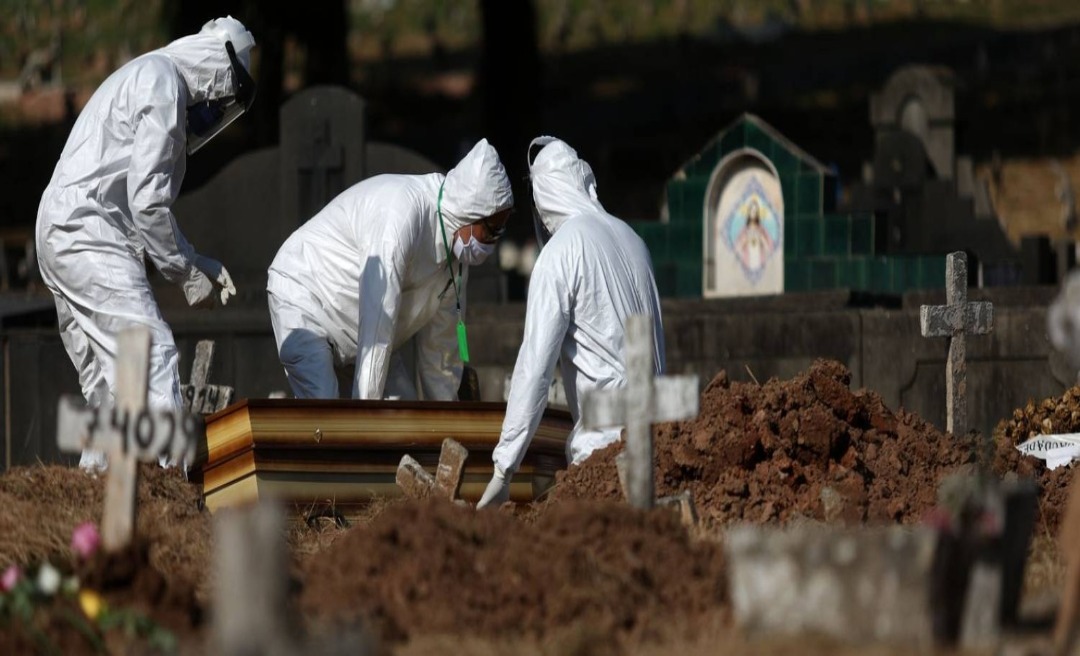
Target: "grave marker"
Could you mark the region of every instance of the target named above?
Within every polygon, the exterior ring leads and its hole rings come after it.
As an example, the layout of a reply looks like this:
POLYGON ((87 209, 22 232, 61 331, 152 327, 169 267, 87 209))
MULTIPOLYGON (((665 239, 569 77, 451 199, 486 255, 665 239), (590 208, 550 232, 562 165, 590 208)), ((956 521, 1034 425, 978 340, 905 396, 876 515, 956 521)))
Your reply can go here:
POLYGON ((145 327, 135 326, 119 333, 115 405, 94 408, 80 407, 82 401, 70 396, 61 397, 58 404, 57 437, 58 446, 66 452, 93 448, 105 451, 110 465, 107 472, 101 543, 107 552, 117 552, 130 544, 135 524, 136 514, 137 465, 139 461, 156 461, 163 455, 174 459, 192 461, 202 432, 201 423, 191 415, 171 410, 151 410, 146 406, 149 370, 150 333, 145 327))
POLYGON ((921 335, 925 337, 945 337, 949 339, 946 386, 947 390, 947 408, 946 431, 956 436, 963 436, 967 429, 966 388, 966 334, 976 335, 989 334, 993 327, 993 305, 988 302, 967 302, 967 258, 964 252, 949 253, 946 264, 946 306, 920 306, 921 335))
POLYGON ((200 340, 196 346, 196 353, 192 368, 190 383, 181 387, 181 396, 184 408, 188 412, 199 414, 212 414, 223 409, 231 404, 235 390, 230 386, 208 384, 209 376, 212 367, 215 350, 215 342, 211 340, 200 340))
POLYGON ((937 534, 929 527, 833 528, 803 525, 781 528, 746 524, 726 530, 723 545, 730 567, 729 589, 736 623, 751 635, 820 634, 850 643, 891 642, 928 651, 934 643, 931 594, 934 558, 937 534))
POLYGON ((589 429, 607 427, 625 424, 627 461, 626 484, 631 505, 640 509, 651 509, 655 502, 651 424, 688 419, 697 415, 699 400, 697 376, 667 376, 653 377, 653 318, 643 315, 634 315, 627 319, 625 342, 626 387, 618 389, 596 390, 585 394, 583 409, 583 425, 589 429))
POLYGON ((214 652, 228 656, 248 654, 301 654, 290 632, 286 604, 288 570, 284 541, 284 517, 279 507, 265 502, 243 510, 228 509, 214 517, 215 539, 213 629, 214 652))
POLYGON ((468 456, 468 451, 462 445, 452 438, 446 438, 443 442, 435 476, 430 475, 411 455, 404 455, 399 463, 395 481, 408 498, 424 498, 434 493, 453 502, 458 501, 458 495, 463 477, 464 466, 468 456))

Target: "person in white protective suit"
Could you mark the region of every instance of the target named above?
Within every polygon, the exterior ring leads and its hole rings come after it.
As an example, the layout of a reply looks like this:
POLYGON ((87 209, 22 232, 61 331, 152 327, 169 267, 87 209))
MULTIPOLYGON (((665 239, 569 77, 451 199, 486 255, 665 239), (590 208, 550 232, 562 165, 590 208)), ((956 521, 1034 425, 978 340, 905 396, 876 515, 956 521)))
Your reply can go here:
POLYGON ((446 175, 379 175, 360 182, 340 194, 285 241, 268 270, 268 302, 281 362, 296 398, 338 398, 337 370, 355 363, 352 398, 456 400, 466 354, 463 318, 468 267, 484 261, 505 229, 513 204, 510 182, 496 150, 483 139, 446 175))
POLYGON ((664 367, 664 347, 660 303, 647 246, 627 224, 607 213, 597 199, 592 169, 568 144, 550 136, 533 140, 529 150, 530 181, 536 210, 537 236, 542 248, 530 276, 523 341, 514 369, 501 436, 493 454, 495 473, 477 506, 498 505, 509 498, 511 476, 518 469, 546 407, 555 364, 559 358, 566 397, 575 425, 567 441, 567 461, 577 465, 594 451, 620 439, 621 429, 584 430, 581 403, 584 392, 624 386, 625 378, 623 344, 627 317, 638 313, 654 318, 654 373, 661 374, 664 367))
MULTIPOLYGON (((75 367, 87 402, 96 406, 114 397, 118 332, 134 323, 150 328, 152 338, 149 381, 149 404, 161 408, 181 408, 178 356, 174 338, 156 303, 143 261, 146 256, 166 280, 180 285, 190 305, 224 304, 236 289, 222 264, 197 253, 182 234, 170 209, 181 187, 188 154, 194 152, 250 107, 256 89, 249 72, 253 37, 238 20, 228 17, 209 21, 200 32, 133 59, 109 76, 92 96, 77 119, 39 205, 36 227, 37 257, 43 280, 54 296, 62 340, 75 367)), ((106 465, 102 453, 86 451, 79 465, 98 470, 106 465)))

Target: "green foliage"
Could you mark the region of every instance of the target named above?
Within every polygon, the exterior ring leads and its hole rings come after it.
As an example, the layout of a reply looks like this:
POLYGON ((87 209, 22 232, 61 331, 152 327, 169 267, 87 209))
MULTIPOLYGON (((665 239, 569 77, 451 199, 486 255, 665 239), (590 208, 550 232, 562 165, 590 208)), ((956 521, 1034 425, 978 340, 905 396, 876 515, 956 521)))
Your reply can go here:
POLYGON ((120 630, 128 639, 145 639, 150 647, 156 651, 163 653, 176 653, 177 642, 174 635, 144 615, 135 612, 129 609, 106 609, 99 617, 97 623, 101 631, 120 630))
MULTIPOLYGON (((751 29, 768 21, 781 22, 796 30, 843 29, 877 23, 917 20, 962 21, 1009 29, 1080 21, 1080 4, 1072 0, 988 0, 982 1, 934 0, 533 0, 538 26, 538 36, 542 52, 589 48, 607 43, 643 42, 682 36, 708 37, 727 28, 751 29)), ((448 49, 477 47, 481 37, 480 3, 421 0, 350 0, 352 26, 359 41, 377 41, 392 49, 400 42, 429 39, 448 49)))

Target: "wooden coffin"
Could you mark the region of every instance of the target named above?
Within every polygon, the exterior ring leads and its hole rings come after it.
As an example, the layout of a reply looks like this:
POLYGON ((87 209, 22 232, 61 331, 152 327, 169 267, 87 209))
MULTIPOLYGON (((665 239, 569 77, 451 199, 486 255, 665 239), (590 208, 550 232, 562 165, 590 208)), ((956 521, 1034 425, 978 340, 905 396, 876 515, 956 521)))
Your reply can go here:
MULTIPOLYGON (((395 483, 396 468, 403 455, 409 454, 434 474, 443 439, 453 437, 470 451, 460 497, 476 502, 493 474, 491 452, 497 443, 505 413, 505 403, 260 399, 244 399, 206 418, 206 441, 201 445, 192 472, 202 483, 208 509, 249 503, 264 497, 290 501, 303 516, 325 515, 348 518, 358 515, 373 498, 398 496, 402 493, 395 483)), ((565 442, 574 424, 568 412, 548 409, 510 488, 513 501, 530 501, 553 485, 556 470, 566 467, 565 442)))

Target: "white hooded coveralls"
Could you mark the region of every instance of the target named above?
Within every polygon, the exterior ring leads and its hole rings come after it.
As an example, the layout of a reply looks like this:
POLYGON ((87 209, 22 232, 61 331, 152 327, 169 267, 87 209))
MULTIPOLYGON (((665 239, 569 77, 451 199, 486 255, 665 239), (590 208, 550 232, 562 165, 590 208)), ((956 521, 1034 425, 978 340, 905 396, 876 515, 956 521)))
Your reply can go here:
MULTIPOLYGON (((456 334, 458 315, 438 214, 440 190, 442 215, 449 244, 458 229, 512 207, 513 201, 509 180, 494 148, 483 139, 447 175, 381 175, 362 181, 339 195, 286 240, 268 270, 269 305, 280 358, 296 398, 338 398, 336 369, 355 362, 353 399, 418 398, 417 378, 424 400, 456 400, 463 367, 456 334)), ((460 293, 464 312, 467 267, 463 267, 460 293)), ((455 277, 460 268, 452 261, 455 277)))
POLYGON ((185 37, 130 61, 107 78, 90 99, 76 121, 39 206, 36 228, 37 257, 43 280, 54 296, 63 343, 78 372, 84 398, 93 406, 112 398, 115 388, 116 337, 122 329, 136 323, 147 326, 151 332, 149 403, 155 407, 181 407, 177 351, 171 330, 162 317, 149 284, 144 263, 145 255, 168 281, 184 285, 210 286, 206 277, 194 264, 197 254, 181 232, 170 208, 180 189, 186 166, 186 111, 192 103, 234 95, 234 76, 224 42, 218 37, 202 34, 185 37))
POLYGON ((664 346, 660 304, 649 253, 641 238, 624 222, 607 213, 589 191, 594 182, 590 166, 565 142, 551 139, 529 166, 534 202, 543 225, 552 236, 540 252, 530 278, 523 341, 512 376, 506 414, 493 462, 507 477, 518 468, 546 407, 555 364, 558 357, 568 404, 575 424, 567 443, 567 462, 580 463, 592 452, 619 439, 621 428, 585 431, 581 424, 581 403, 584 392, 623 386, 625 381, 623 344, 627 317, 636 314, 650 315, 654 323, 654 368, 657 375, 664 370, 664 346))

